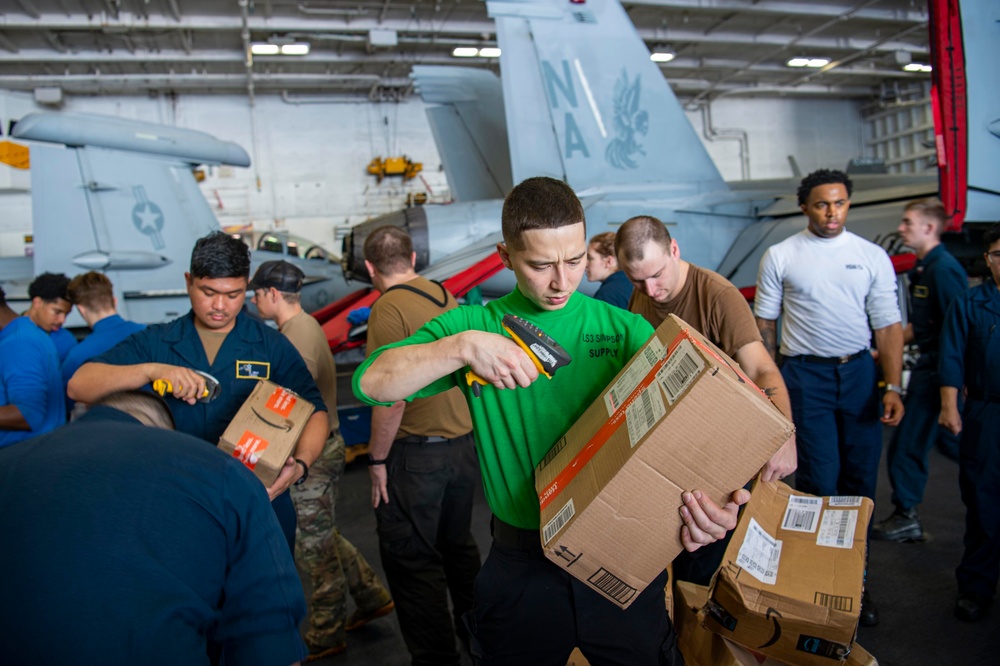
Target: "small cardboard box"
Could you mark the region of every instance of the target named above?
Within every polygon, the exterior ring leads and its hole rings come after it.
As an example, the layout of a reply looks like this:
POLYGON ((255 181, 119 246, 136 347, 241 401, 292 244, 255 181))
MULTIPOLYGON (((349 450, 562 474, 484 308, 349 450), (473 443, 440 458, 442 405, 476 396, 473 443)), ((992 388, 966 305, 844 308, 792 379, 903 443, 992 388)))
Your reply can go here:
POLYGON ((782 662, 754 654, 748 650, 704 628, 701 610, 708 602, 710 588, 685 581, 677 581, 675 588, 675 628, 678 634, 678 646, 688 666, 783 666, 782 662))
POLYGON ((729 545, 722 565, 713 582, 704 626, 754 651, 794 665, 830 665, 847 661, 857 629, 865 570, 867 528, 873 508, 871 500, 861 497, 817 497, 794 491, 784 483, 757 483, 729 545))
POLYGON ((793 426, 732 360, 679 318, 670 316, 535 469, 541 511, 541 542, 548 558, 622 608, 626 608, 683 548, 680 540, 682 492, 699 489, 722 507, 735 489, 741 488, 792 434, 793 426))
POLYGON ((271 486, 294 449, 299 437, 315 408, 312 404, 295 393, 263 379, 253 390, 227 428, 220 439, 219 448, 241 461, 267 486, 271 486))
MULTIPOLYGON (((786 663, 747 649, 705 628, 703 624, 705 616, 704 608, 709 600, 709 587, 678 580, 675 587, 675 628, 678 634, 678 644, 688 666, 785 666, 786 663)), ((878 666, 878 661, 860 645, 854 643, 844 666, 878 666)))

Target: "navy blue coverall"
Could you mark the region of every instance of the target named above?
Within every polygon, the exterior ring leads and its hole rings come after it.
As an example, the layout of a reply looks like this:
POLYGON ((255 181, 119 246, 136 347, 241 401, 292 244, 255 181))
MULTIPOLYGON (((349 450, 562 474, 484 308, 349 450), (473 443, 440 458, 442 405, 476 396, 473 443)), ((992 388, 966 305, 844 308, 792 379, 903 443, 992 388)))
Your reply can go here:
POLYGON ((939 375, 942 386, 968 389, 968 394, 963 411, 960 444, 960 487, 962 499, 967 508, 963 555, 956 572, 959 592, 985 598, 993 597, 1000 574, 1000 329, 1000 290, 991 279, 981 285, 969 290, 953 303, 947 314, 940 341, 939 375))
POLYGON ((909 311, 915 341, 920 351, 920 358, 911 373, 904 402, 905 414, 890 442, 887 460, 889 477, 893 490, 892 502, 900 509, 909 510, 922 503, 928 476, 928 454, 935 441, 957 458, 958 438, 945 428, 937 426, 940 407, 940 386, 937 371, 940 331, 950 304, 968 289, 968 279, 960 264, 942 245, 938 245, 923 258, 909 274, 910 286, 909 311))
MULTIPOLYGON (((293 391, 313 404, 317 411, 328 411, 321 395, 300 354, 284 336, 243 312, 237 316, 235 326, 226 337, 213 362, 209 365, 204 347, 195 328, 193 311, 167 324, 153 325, 130 336, 109 351, 91 360, 112 365, 127 365, 155 362, 190 368, 209 373, 220 382, 221 392, 218 398, 208 403, 198 402, 192 405, 180 400, 168 400, 178 430, 205 440, 215 445, 259 380, 266 379, 293 391)), ((296 518, 290 495, 287 491, 273 500, 272 505, 291 548, 294 549, 296 518)))

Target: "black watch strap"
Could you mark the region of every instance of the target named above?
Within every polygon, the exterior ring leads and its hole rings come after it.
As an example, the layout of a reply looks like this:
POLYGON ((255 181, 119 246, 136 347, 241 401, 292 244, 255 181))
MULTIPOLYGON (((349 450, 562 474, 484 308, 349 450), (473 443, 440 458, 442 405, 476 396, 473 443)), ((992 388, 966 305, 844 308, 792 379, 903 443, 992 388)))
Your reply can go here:
POLYGON ((304 471, 303 476, 293 483, 298 486, 304 483, 307 479, 309 475, 309 467, 302 459, 294 458, 295 462, 301 465, 304 471))
POLYGON ((368 466, 386 465, 387 459, 376 459, 369 455, 367 463, 368 466))

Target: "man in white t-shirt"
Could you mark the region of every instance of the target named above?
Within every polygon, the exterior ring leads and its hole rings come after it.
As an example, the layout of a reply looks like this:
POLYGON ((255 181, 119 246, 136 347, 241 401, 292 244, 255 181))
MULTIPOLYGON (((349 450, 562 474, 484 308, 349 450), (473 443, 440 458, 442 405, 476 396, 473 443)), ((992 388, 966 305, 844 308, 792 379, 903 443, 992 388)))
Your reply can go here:
MULTIPOLYGON (((783 315, 781 337, 782 372, 791 400, 798 447, 797 489, 816 495, 863 495, 874 500, 882 445, 882 424, 896 426, 904 412, 900 392, 903 338, 894 271, 884 249, 844 229, 850 202, 852 183, 844 172, 821 169, 804 178, 798 191, 798 203, 808 219, 807 229, 769 248, 761 260, 754 311, 766 348, 775 353, 778 315, 783 315), (887 391, 879 402, 875 363, 869 348, 873 332, 887 391)), ((867 627, 878 623, 877 612, 866 591, 862 605, 861 623, 867 627)))

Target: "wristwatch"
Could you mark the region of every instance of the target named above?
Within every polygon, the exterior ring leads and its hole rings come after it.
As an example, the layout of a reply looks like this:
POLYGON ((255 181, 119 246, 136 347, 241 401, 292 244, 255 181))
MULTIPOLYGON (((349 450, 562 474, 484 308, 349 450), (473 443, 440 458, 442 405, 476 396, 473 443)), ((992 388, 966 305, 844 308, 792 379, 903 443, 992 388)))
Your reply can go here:
POLYGON ((903 395, 903 391, 902 387, 890 383, 886 383, 885 390, 895 392, 900 395, 903 395))
POLYGON ((369 455, 367 463, 368 466, 386 465, 388 459, 375 459, 369 455))
POLYGON ((296 487, 302 484, 307 480, 309 473, 309 466, 302 460, 294 457, 294 461, 302 466, 304 472, 303 476, 293 483, 296 487))

